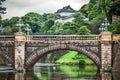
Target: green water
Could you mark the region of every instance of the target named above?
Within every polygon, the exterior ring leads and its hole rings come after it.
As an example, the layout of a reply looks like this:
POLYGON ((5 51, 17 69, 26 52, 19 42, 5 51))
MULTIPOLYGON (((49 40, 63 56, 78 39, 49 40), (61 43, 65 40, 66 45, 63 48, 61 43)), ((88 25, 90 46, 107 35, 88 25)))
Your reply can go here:
POLYGON ((96 76, 97 72, 97 67, 95 66, 84 66, 78 67, 80 66, 74 66, 63 65, 59 66, 55 66, 53 67, 48 66, 50 67, 36 67, 34 72, 39 79, 40 77, 40 80, 57 80, 58 77, 60 80, 69 79, 78 79, 86 77, 89 77, 96 76))
POLYGON ((119 80, 120 78, 119 73, 113 74, 107 73, 103 73, 97 72, 97 67, 95 65, 81 66, 73 66, 63 65, 59 66, 57 65, 55 66, 51 65, 53 66, 48 66, 34 67, 34 71, 33 72, 21 73, 9 73, 5 72, 0 73, 0 80, 119 80))

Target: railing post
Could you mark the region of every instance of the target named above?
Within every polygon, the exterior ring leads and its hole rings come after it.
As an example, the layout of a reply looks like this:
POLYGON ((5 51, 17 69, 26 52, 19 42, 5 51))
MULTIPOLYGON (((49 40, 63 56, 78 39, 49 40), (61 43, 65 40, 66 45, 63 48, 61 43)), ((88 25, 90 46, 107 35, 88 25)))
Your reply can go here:
POLYGON ((21 32, 17 32, 16 34, 15 32, 15 48, 14 61, 15 59, 14 64, 14 68, 18 71, 23 71, 25 66, 24 64, 25 58, 25 49, 26 35, 25 34, 21 32))
POLYGON ((101 71, 109 71, 110 67, 112 67, 112 47, 111 43, 112 39, 112 33, 110 32, 102 32, 100 36, 101 48, 101 71))

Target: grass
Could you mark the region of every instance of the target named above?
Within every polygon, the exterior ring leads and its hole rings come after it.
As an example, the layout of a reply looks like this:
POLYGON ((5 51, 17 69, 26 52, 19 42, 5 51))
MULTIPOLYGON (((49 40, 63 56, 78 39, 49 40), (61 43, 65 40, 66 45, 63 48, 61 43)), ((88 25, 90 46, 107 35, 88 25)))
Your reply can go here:
MULTIPOLYGON (((94 62, 87 57, 83 58, 75 59, 74 58, 76 55, 81 54, 75 51, 70 51, 64 55, 60 57, 61 58, 57 60, 56 63, 65 64, 78 64, 80 60, 84 60, 86 64, 94 64, 94 62)), ((81 55, 83 55, 82 53, 81 55)))

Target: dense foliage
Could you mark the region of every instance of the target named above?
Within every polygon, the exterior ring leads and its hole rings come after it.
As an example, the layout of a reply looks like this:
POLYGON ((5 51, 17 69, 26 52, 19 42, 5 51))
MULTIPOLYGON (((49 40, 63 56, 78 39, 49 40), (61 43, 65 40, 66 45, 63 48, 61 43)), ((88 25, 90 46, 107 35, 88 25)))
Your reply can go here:
POLYGON ((105 16, 107 18, 110 24, 110 26, 108 26, 109 30, 110 31, 114 33, 115 34, 120 34, 119 30, 116 29, 120 28, 120 24, 119 24, 120 22, 117 20, 119 20, 120 12, 120 5, 119 7, 120 3, 120 0, 90 0, 90 1, 89 3, 84 5, 84 6, 79 10, 87 15, 85 16, 89 18, 89 22, 87 23, 89 23, 89 27, 92 33, 99 33, 99 28, 104 20, 105 16), (115 23, 111 21, 114 21, 113 15, 116 15, 117 17, 116 21, 115 22, 115 23))
POLYGON ((6 12, 3 12, 7 9, 6 8, 2 6, 2 3, 6 0, 0 0, 0 14, 4 14, 6 12))

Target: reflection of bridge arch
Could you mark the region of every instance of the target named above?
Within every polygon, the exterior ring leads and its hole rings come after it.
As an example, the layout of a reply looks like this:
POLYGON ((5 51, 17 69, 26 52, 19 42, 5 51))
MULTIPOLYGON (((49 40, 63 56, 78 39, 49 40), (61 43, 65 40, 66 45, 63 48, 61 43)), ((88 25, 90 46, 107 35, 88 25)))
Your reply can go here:
POLYGON ((46 54, 50 51, 58 50, 62 49, 75 50, 84 54, 94 61, 96 65, 98 65, 99 67, 100 63, 100 59, 97 55, 92 53, 91 51, 87 51, 85 48, 76 46, 71 44, 54 44, 56 45, 45 47, 47 48, 42 49, 38 48, 35 50, 34 49, 34 53, 33 51, 30 56, 26 59, 26 64, 25 62, 27 68, 28 67, 32 67, 40 58, 41 57, 45 54, 46 54))

